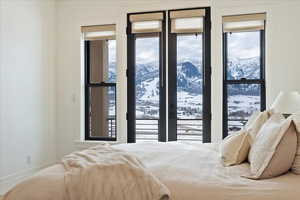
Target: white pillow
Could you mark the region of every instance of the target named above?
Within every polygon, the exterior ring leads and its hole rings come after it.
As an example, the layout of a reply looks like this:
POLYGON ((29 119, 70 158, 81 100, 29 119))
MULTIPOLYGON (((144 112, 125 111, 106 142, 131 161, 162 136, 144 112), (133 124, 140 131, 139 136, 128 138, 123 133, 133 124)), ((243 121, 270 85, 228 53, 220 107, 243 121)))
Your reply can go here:
POLYGON ((268 120, 269 116, 269 112, 268 111, 264 111, 262 112, 257 112, 253 113, 251 117, 249 119, 246 125, 245 124, 245 129, 249 134, 248 140, 249 140, 250 145, 252 145, 259 131, 265 122, 268 120))
POLYGON ((293 163, 295 157, 297 145, 297 137, 295 127, 292 122, 292 118, 285 119, 281 114, 273 114, 267 122, 263 126, 260 130, 250 150, 248 158, 250 162, 251 169, 251 173, 247 177, 253 179, 258 179, 269 178, 273 177, 278 176, 288 171, 291 167, 293 163))
POLYGON ((242 130, 228 136, 222 141, 221 146, 221 156, 222 162, 224 166, 230 166, 240 164, 246 160, 249 152, 250 146, 250 145, 247 138, 248 134, 246 130, 242 130))
POLYGON ((295 159, 292 166, 291 171, 296 174, 300 175, 300 114, 296 114, 292 116, 293 121, 296 127, 297 133, 297 150, 296 154, 295 159))

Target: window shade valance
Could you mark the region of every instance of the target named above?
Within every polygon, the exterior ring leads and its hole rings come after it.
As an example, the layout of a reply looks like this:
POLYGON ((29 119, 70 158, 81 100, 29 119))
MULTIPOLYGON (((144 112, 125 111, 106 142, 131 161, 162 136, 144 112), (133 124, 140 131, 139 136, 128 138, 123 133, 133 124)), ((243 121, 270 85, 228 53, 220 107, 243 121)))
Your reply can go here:
POLYGON ((265 26, 266 15, 265 13, 261 13, 259 14, 250 14, 231 16, 227 16, 223 17, 223 31, 226 32, 234 32, 251 31, 264 30, 265 26))
POLYGON ((171 19, 180 18, 185 18, 200 17, 204 17, 205 15, 205 10, 203 9, 194 9, 192 10, 182 10, 174 11, 170 11, 170 17, 171 19))
POLYGON ((203 9, 194 9, 192 10, 186 10, 170 11, 171 27, 171 33, 199 33, 203 32, 203 22, 205 15, 205 10, 203 9))
POLYGON ((129 18, 129 19, 131 23, 131 32, 134 33, 150 33, 161 32, 162 30, 162 21, 164 18, 164 13, 162 12, 156 12, 154 13, 134 14, 130 15, 129 18))
POLYGON ((130 15, 130 22, 135 22, 140 21, 138 22, 145 21, 162 21, 163 19, 163 12, 158 12, 156 13, 152 13, 138 14, 134 14, 130 15))
POLYGON ((116 25, 112 25, 114 24, 110 25, 102 25, 86 26, 82 26, 81 29, 82 35, 83 33, 84 40, 106 40, 115 39, 116 33, 116 25))

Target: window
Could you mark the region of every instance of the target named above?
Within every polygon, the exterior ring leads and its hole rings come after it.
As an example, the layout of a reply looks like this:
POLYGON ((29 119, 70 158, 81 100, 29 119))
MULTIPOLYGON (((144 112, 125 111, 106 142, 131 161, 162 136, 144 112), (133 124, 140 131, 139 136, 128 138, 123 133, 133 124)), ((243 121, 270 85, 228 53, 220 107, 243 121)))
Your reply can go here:
POLYGON ((244 15, 223 17, 223 31, 224 65, 223 104, 223 137, 225 137, 232 132, 240 130, 245 124, 252 113, 260 110, 264 110, 266 106, 265 87, 265 55, 264 51, 265 47, 265 14, 255 14, 251 15, 244 15))
POLYGON ((100 25, 98 26, 90 26, 82 27, 82 31, 84 40, 85 58, 85 140, 116 140, 116 52, 115 29, 115 25, 100 25))
POLYGON ((210 63, 210 11, 207 7, 206 9, 197 9, 175 10, 169 11, 169 86, 169 141, 180 140, 189 140, 206 142, 210 142, 210 117, 211 113, 210 96, 210 72, 211 68, 210 63))
POLYGON ((166 135, 165 122, 166 118, 165 105, 165 66, 164 62, 165 48, 165 30, 165 12, 152 12, 148 13, 137 13, 128 15, 128 74, 128 126, 128 142, 132 142, 150 140, 166 141, 166 135))
POLYGON ((128 134, 128 142, 137 142, 143 140, 170 141, 177 140, 197 140, 205 142, 210 142, 210 52, 210 8, 201 8, 199 9, 188 9, 128 14, 127 38, 128 46, 127 52, 128 54, 127 72, 128 82, 128 108, 127 112, 128 134), (168 18, 169 28, 168 32, 169 72, 170 73, 166 74, 166 18, 168 18), (169 101, 166 100, 166 81, 168 78, 168 97, 169 101), (167 125, 169 129, 168 134, 166 130, 167 125), (167 117, 167 107, 169 112, 167 117))

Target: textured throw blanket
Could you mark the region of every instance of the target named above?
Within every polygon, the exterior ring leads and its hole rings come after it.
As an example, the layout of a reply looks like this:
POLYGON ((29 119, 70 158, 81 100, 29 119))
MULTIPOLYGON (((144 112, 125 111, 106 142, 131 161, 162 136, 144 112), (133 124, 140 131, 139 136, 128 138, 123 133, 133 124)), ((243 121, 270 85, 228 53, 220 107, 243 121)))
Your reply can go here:
POLYGON ((169 200, 169 190, 154 176, 150 173, 136 157, 124 151, 115 149, 108 145, 101 145, 82 151, 73 153, 64 157, 62 161, 66 171, 65 175, 66 197, 65 195, 66 200, 148 200, 169 200))

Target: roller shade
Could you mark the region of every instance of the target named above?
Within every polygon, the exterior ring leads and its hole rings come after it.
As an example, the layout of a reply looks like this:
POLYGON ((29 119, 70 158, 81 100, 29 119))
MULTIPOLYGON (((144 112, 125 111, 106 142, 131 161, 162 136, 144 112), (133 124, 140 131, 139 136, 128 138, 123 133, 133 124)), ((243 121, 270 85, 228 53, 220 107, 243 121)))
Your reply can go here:
POLYGON ((236 32, 249 31, 253 31, 264 30, 265 26, 266 14, 264 13, 260 13, 262 14, 248 14, 244 15, 228 16, 223 17, 223 31, 226 32, 236 32))
POLYGON ((81 29, 82 35, 83 33, 84 40, 106 40, 115 39, 116 31, 116 26, 114 25, 96 25, 94 26, 82 26, 81 29))
POLYGON ((129 16, 129 19, 131 23, 131 32, 134 33, 150 33, 161 32, 162 30, 162 21, 164 18, 164 13, 162 12, 158 12, 156 13, 152 13, 138 14, 134 14, 129 16))
POLYGON ((203 23, 205 15, 205 10, 203 9, 194 9, 192 10, 186 10, 170 11, 171 27, 171 33, 199 33, 203 32, 203 23))

